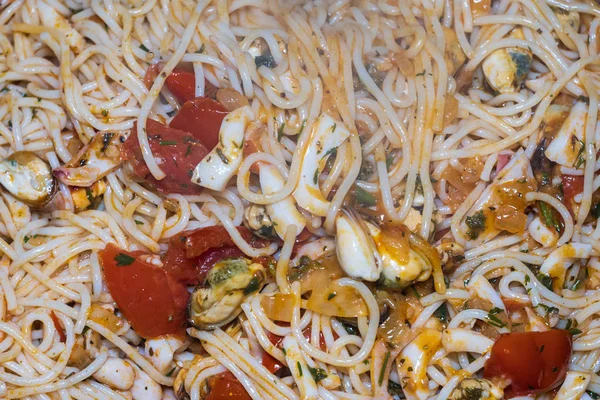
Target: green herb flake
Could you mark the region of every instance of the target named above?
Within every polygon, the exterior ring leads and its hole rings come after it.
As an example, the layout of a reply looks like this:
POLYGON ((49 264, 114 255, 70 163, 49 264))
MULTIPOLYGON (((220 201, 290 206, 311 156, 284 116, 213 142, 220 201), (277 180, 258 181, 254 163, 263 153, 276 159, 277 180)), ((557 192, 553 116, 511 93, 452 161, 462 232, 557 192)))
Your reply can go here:
POLYGON ((190 155, 192 151, 192 145, 190 144, 189 143, 186 150, 185 157, 186 157, 190 155))
POLYGON ((222 151, 221 148, 217 147, 216 150, 217 154, 224 164, 229 164, 229 160, 228 159, 222 151))
POLYGON ((337 127, 337 123, 334 123, 331 129, 333 134, 333 131, 334 133, 337 127))
POLYGON ((140 44, 139 48, 144 51, 146 52, 150 52, 150 51, 144 44, 140 44))
POLYGON ((168 146, 177 145, 177 141, 171 140, 167 140, 165 141, 161 141, 158 143, 162 146, 168 146))
POLYGON ((258 290, 260 285, 259 281, 257 277, 253 277, 248 285, 244 290, 244 295, 247 295, 252 293, 258 290))
POLYGON ((26 243, 30 240, 31 237, 29 235, 26 235, 25 237, 24 235, 23 242, 26 243))
POLYGON ((143 222, 138 220, 134 220, 134 221, 136 224, 137 225, 141 225, 145 224, 143 222))
POLYGON ((173 367, 166 375, 167 377, 171 377, 176 369, 178 367, 173 367))
POLYGON ((388 172, 390 171, 390 167, 393 165, 394 157, 392 154, 388 154, 386 158, 386 169, 388 172))
POLYGON ((131 265, 135 260, 135 258, 123 253, 118 253, 114 258, 114 260, 118 263, 115 265, 120 266, 124 266, 131 265))
POLYGON ((205 49, 205 44, 202 44, 199 50, 196 51, 197 54, 201 54, 204 53, 205 49))
POLYGON ((319 171, 318 167, 315 171, 313 178, 313 183, 316 185, 318 182, 319 175, 319 171))
POLYGON ((539 201, 538 203, 543 219, 544 223, 547 227, 554 228, 556 232, 561 233, 562 229, 561 225, 554 213, 554 210, 550 207, 543 201, 539 201))
POLYGON ((378 380, 379 385, 383 384, 383 380, 386 368, 390 358, 391 353, 390 350, 388 350, 385 355, 382 367, 380 371, 379 377, 378 380))
POLYGON ((426 73, 426 71, 424 70, 421 72, 416 74, 416 76, 424 76, 426 73))
POLYGON ((297 367, 300 378, 301 377, 303 376, 303 372, 302 367, 300 361, 297 361, 297 367))
POLYGON ((506 326, 506 323, 503 322, 496 316, 500 313, 505 311, 497 307, 494 307, 489 311, 487 316, 486 317, 486 322, 491 325, 495 327, 502 328, 506 326))
POLYGON ((358 186, 357 185, 354 191, 354 196, 357 202, 362 205, 365 206, 370 207, 375 205, 376 203, 376 199, 373 195, 362 188, 358 186))
POLYGON ((466 217, 466 223, 469 229, 467 233, 470 239, 474 240, 478 238, 480 234, 484 231, 486 226, 485 221, 486 223, 486 217, 482 210, 481 210, 470 216, 466 217))
POLYGON ((335 292, 333 292, 329 294, 327 298, 328 302, 329 301, 336 297, 337 295, 337 293, 335 292))
POLYGON ((107 117, 109 113, 109 111, 105 109, 102 109, 101 113, 103 117, 107 117))
POLYGON ((279 126, 279 128, 277 134, 277 138, 278 142, 280 142, 284 134, 285 122, 279 126))
POLYGON ((306 126, 307 122, 306 118, 304 121, 303 119, 299 132, 296 134, 298 135, 302 134, 303 131, 306 126))
POLYGON ((586 394, 593 399, 596 400, 600 399, 600 394, 598 394, 594 392, 590 391, 586 391, 586 394))
POLYGON ((551 291, 553 290, 552 286, 553 284, 553 278, 548 275, 542 273, 538 273, 536 277, 540 282, 541 284, 551 291))
POLYGON ((573 284, 570 289, 572 291, 577 291, 581 286, 583 284, 583 280, 581 279, 577 279, 573 284))
POLYGON ((324 369, 320 368, 313 368, 309 366, 309 371, 316 383, 324 379, 328 376, 327 372, 324 369))

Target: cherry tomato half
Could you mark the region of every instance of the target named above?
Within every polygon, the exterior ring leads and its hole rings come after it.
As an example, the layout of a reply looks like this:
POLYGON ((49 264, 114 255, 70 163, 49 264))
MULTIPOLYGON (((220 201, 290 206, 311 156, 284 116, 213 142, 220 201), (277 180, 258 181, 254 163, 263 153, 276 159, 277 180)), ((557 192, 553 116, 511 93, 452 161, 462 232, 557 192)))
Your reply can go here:
POLYGON ((210 392, 206 398, 206 400, 250 400, 251 398, 248 394, 243 386, 231 372, 228 371, 209 378, 208 383, 210 388, 210 392))
POLYGON ((584 181, 583 176, 566 175, 562 175, 562 186, 564 197, 564 203, 571 211, 571 205, 573 200, 575 196, 583 191, 584 185, 584 181))
POLYGON ((157 180, 152 176, 143 158, 137 136, 137 123, 134 123, 132 131, 123 146, 121 153, 122 158, 131 162, 135 174, 148 182, 151 186, 164 193, 197 194, 203 189, 190 181, 194 169, 208 152, 202 141, 187 132, 172 128, 153 120, 148 120, 146 124, 147 135, 153 155, 160 160, 159 166, 167 176, 164 180, 157 180))
POLYGON ((119 248, 113 244, 109 244, 99 253, 102 264, 104 277, 111 295, 124 315, 138 334, 145 338, 151 338, 166 334, 172 334, 185 335, 186 315, 186 308, 189 295, 185 285, 170 277, 165 269, 153 265, 140 258, 148 254, 141 251, 129 252, 119 248))
POLYGON ((484 378, 500 377, 512 380, 511 386, 505 391, 507 397, 535 394, 549 391, 558 386, 564 379, 572 348, 572 337, 567 331, 555 329, 543 332, 516 332, 500 335, 493 346, 490 359, 486 362, 484 370, 484 378))
POLYGON ((228 112, 221 104, 216 101, 206 97, 197 97, 185 102, 183 106, 170 123, 170 127, 191 133, 195 137, 200 140, 210 151, 219 143, 219 133, 221 124, 228 112))

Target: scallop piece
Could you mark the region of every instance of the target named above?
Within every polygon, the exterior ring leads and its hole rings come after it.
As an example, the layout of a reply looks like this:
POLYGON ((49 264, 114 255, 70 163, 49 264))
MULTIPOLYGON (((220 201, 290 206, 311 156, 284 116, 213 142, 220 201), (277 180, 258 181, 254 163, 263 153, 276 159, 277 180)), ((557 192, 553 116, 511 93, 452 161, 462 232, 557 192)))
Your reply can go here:
POLYGON ((219 135, 219 142, 216 147, 204 157, 194 170, 191 181, 201 186, 217 191, 223 191, 229 181, 237 172, 241 164, 243 156, 244 132, 254 117, 250 106, 243 106, 229 113, 224 119, 220 128, 219 135))
MULTIPOLYGON (((496 228, 488 212, 490 207, 494 208, 501 199, 497 198, 499 190, 503 184, 512 181, 526 181, 521 185, 527 185, 527 182, 534 182, 534 178, 530 162, 523 150, 519 150, 502 170, 498 174, 493 181, 483 192, 478 199, 466 214, 467 218, 471 218, 481 215, 483 219, 483 227, 476 237, 472 237, 470 242, 471 247, 488 241, 500 234, 501 230, 496 228)), ((467 223, 466 218, 460 225, 462 232, 468 232, 471 228, 467 223)))
POLYGON ((529 225, 528 230, 531 237, 537 242, 541 244, 545 247, 550 247, 555 246, 558 240, 558 236, 554 230, 548 228, 545 223, 542 222, 541 218, 538 216, 533 219, 529 225))
POLYGON ((539 272, 552 278, 553 278, 553 288, 562 288, 565 281, 567 269, 578 259, 585 259, 590 257, 592 252, 592 246, 588 244, 573 242, 561 246, 550 253, 540 267, 539 272))
POLYGON ((330 202, 323 197, 318 185, 320 175, 328 159, 336 150, 350 135, 350 133, 343 123, 336 120, 327 114, 322 114, 316 121, 305 149, 302 155, 302 164, 300 167, 300 177, 296 188, 293 195, 299 206, 318 216, 326 216, 329 208, 330 202))
MULTIPOLYGON (((283 240, 287 229, 290 225, 295 225, 297 234, 303 230, 306 224, 306 220, 303 215, 299 212, 291 195, 279 201, 266 205, 266 210, 273 224, 275 231, 280 238, 283 240)), ((259 177, 262 192, 266 194, 276 193, 284 187, 285 182, 278 170, 274 166, 267 164, 261 164, 259 168, 259 177)))
POLYGON ((572 107, 568 116, 558 131, 555 137, 548 146, 545 152, 546 157, 551 160, 566 167, 580 167, 585 158, 585 154, 583 154, 585 134, 585 127, 587 118, 588 108, 585 102, 579 101, 572 107))
POLYGON ((0 161, 0 184, 17 199, 30 206, 35 207, 42 207, 49 203, 56 192, 57 188, 57 184, 52 172, 50 165, 45 161, 38 157, 35 153, 27 151, 20 151, 12 154, 6 159, 0 161))
POLYGON ((342 268, 350 277, 357 278, 367 281, 378 281, 381 271, 381 259, 378 254, 377 249, 368 229, 357 214, 344 209, 336 219, 336 249, 338 259, 342 268))
POLYGON ((433 356, 442 346, 442 333, 435 330, 426 329, 408 344, 402 351, 397 359, 398 375, 402 382, 406 382, 404 389, 405 395, 409 398, 423 400, 427 399, 430 395, 429 385, 429 378, 426 370, 429 363, 433 356))
MULTIPOLYGON (((501 48, 493 52, 483 61, 482 66, 485 78, 492 88, 501 93, 511 93, 516 91, 525 78, 531 67, 532 59, 532 52, 519 48, 501 48)), ((512 31, 509 36, 510 38, 525 39, 521 29, 517 28, 512 31)))

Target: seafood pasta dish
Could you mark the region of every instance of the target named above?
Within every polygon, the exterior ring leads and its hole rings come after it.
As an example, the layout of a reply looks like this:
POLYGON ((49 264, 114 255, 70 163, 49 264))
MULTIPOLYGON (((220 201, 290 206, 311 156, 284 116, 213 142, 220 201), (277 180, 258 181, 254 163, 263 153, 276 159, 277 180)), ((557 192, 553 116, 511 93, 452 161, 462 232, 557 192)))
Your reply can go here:
POLYGON ((94 399, 172 400, 267 399, 456 399, 600 399, 600 71, 600 2, 592 0, 0 0, 0 398, 41 400, 94 399))

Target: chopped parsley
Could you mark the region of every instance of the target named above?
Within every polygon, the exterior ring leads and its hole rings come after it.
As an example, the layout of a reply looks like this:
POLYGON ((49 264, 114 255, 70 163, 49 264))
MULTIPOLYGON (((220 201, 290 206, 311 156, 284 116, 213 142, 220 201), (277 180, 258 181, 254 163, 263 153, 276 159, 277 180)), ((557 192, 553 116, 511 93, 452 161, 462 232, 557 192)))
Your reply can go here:
POLYGON ((177 142, 173 140, 168 140, 164 141, 160 141, 159 144, 162 146, 168 146, 177 145, 177 142))
POLYGON ((365 206, 370 207, 375 205, 376 203, 376 199, 373 195, 362 188, 358 186, 357 185, 354 191, 354 196, 357 202, 362 205, 365 206))
POLYGON ((506 323, 505 323, 496 316, 500 313, 505 311, 497 307, 494 307, 489 311, 487 316, 486 317, 486 322, 491 325, 495 327, 502 328, 506 326, 506 323))
POLYGON ((311 374, 316 383, 326 378, 328 374, 327 373, 324 369, 320 368, 316 368, 308 367, 311 374))
POLYGON ((553 290, 552 288, 553 280, 550 276, 543 273, 538 273, 536 277, 540 282, 541 284, 551 291, 553 290))
POLYGON ((118 253, 114 258, 114 260, 118 263, 115 265, 120 266, 126 266, 132 264, 135 260, 135 258, 123 253, 118 253))
POLYGON ((335 292, 333 292, 329 294, 327 298, 328 302, 329 301, 336 297, 337 295, 337 293, 335 292))
POLYGON ((303 372, 302 367, 300 361, 297 361, 297 365, 299 376, 301 377, 303 376, 303 372))
POLYGON ((379 377, 378 380, 379 385, 381 385, 382 384, 386 368, 390 358, 391 353, 390 350, 388 350, 385 355, 382 367, 380 371, 379 377))
POLYGON ((469 229, 467 233, 470 239, 474 240, 478 238, 480 234, 485 230, 486 217, 482 210, 481 210, 470 216, 466 217, 466 223, 469 229))
POLYGON ((286 122, 282 123, 278 130, 277 137, 278 142, 280 142, 284 134, 285 123, 286 122))
POLYGON ((306 126, 307 122, 306 118, 304 121, 303 119, 299 132, 296 134, 298 135, 302 134, 303 131, 306 126))
POLYGON ((561 233, 562 229, 561 225, 554 213, 554 210, 550 207, 543 201, 539 201, 538 203, 543 219, 544 223, 547 227, 554 228, 556 232, 561 233))
POLYGON ((139 48, 144 51, 146 52, 150 52, 150 51, 144 44, 140 44, 139 48))

